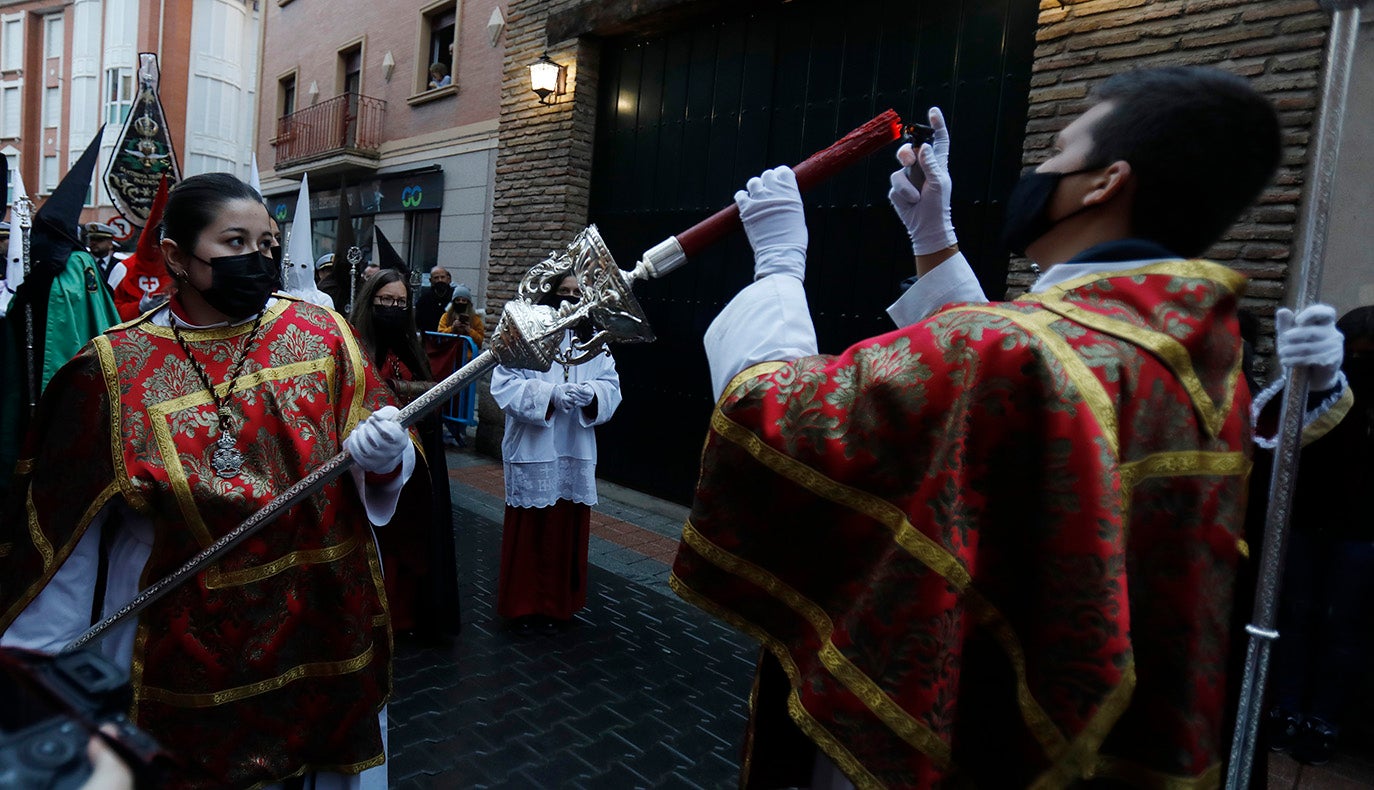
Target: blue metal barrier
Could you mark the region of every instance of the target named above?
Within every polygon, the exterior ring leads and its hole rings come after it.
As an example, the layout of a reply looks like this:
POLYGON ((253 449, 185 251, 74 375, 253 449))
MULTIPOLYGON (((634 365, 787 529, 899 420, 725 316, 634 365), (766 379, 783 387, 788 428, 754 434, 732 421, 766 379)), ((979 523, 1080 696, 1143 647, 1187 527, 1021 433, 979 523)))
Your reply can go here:
MULTIPOLYGON (((443 343, 459 343, 457 353, 453 356, 454 362, 446 370, 436 369, 431 371, 436 380, 441 380, 471 361, 479 353, 476 344, 467 336, 427 331, 423 333, 426 354, 432 345, 443 343)), ((476 424, 476 380, 460 390, 442 407, 441 416, 445 423, 464 427, 476 424)))

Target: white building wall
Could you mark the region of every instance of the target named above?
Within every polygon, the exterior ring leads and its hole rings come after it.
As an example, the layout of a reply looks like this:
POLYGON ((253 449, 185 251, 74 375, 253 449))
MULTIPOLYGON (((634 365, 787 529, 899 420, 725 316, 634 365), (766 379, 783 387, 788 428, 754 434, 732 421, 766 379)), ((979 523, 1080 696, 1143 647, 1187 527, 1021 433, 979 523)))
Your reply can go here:
POLYGON ((188 92, 186 147, 183 157, 186 175, 214 172, 231 172, 247 180, 251 161, 257 88, 258 51, 260 36, 261 14, 238 0, 194 0, 188 92))

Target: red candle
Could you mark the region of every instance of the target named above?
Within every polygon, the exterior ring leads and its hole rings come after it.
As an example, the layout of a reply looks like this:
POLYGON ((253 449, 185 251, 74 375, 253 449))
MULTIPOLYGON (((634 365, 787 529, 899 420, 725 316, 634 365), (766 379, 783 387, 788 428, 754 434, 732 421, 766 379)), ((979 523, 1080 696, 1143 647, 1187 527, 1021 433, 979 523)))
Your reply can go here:
MULTIPOLYGON (((902 128, 901 119, 893 110, 889 109, 847 134, 830 146, 793 167, 801 191, 806 191, 900 137, 902 128)), ((741 227, 738 207, 733 203, 690 228, 676 235, 677 241, 686 257, 691 257, 722 237, 741 227)))

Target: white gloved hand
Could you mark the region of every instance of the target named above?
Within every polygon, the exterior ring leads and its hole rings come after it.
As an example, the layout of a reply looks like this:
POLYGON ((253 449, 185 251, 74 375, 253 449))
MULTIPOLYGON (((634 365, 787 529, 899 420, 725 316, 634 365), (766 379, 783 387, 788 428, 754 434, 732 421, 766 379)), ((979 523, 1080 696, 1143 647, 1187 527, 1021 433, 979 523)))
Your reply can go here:
POLYGON ((570 396, 574 405, 579 408, 590 405, 595 396, 595 390, 590 384, 584 383, 573 384, 573 388, 570 396))
POLYGON ((574 407, 573 393, 577 385, 572 383, 565 382, 563 383, 555 384, 551 393, 551 401, 555 409, 559 411, 566 412, 571 411, 574 407))
POLYGON ((931 254, 955 245, 957 240, 952 222, 951 203, 952 182, 948 172, 949 137, 943 116, 938 107, 932 107, 928 114, 933 131, 931 144, 923 144, 917 154, 908 143, 897 150, 898 161, 904 168, 918 162, 925 174, 925 183, 919 190, 912 184, 904 169, 900 169, 890 175, 889 201, 907 229, 914 255, 931 254))
POLYGON ((808 236, 803 207, 795 176, 790 167, 781 166, 763 172, 759 177, 749 179, 744 190, 737 191, 734 196, 749 241, 754 251, 756 280, 772 274, 786 274, 804 280, 808 236))
POLYGON ((1277 351, 1280 364, 1285 367, 1309 366, 1309 387, 1312 392, 1328 391, 1337 385, 1343 358, 1343 334, 1335 327, 1336 313, 1333 307, 1325 304, 1312 304, 1295 314, 1289 308, 1279 308, 1275 313, 1277 351))
POLYGON ((343 442, 343 447, 355 460, 358 466, 365 471, 378 474, 391 472, 401 463, 404 451, 409 442, 409 435, 397 420, 400 411, 395 406, 384 406, 359 423, 343 442))

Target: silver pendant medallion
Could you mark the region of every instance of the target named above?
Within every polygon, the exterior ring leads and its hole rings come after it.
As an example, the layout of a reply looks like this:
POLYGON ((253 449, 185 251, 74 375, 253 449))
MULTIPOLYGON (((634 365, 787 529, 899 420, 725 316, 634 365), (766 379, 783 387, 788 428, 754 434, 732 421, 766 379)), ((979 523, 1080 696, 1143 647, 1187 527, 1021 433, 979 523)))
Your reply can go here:
POLYGON ((222 431, 210 456, 210 465, 218 476, 223 479, 231 479, 238 475, 244 463, 244 456, 234 445, 233 438, 222 431))

